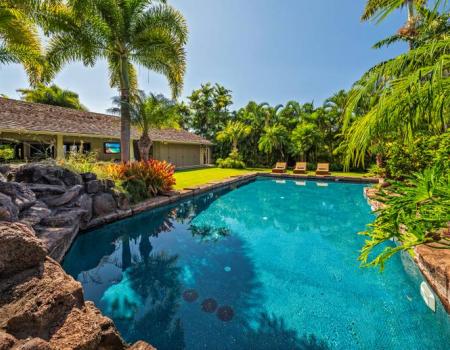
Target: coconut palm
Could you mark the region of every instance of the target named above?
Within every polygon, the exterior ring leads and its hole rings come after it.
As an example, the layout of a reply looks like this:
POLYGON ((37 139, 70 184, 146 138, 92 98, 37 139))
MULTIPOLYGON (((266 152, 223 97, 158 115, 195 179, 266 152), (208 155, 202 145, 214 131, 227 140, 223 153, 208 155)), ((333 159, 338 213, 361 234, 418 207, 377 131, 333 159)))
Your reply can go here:
POLYGON ((232 153, 238 153, 238 142, 250 134, 251 130, 251 127, 241 122, 237 121, 229 121, 223 130, 217 134, 217 140, 221 142, 231 142, 232 146, 232 153))
MULTIPOLYGON (((161 129, 166 128, 178 128, 179 126, 177 107, 175 103, 164 96, 151 93, 147 96, 143 91, 139 91, 134 95, 132 96, 130 104, 131 122, 141 130, 141 136, 138 142, 139 153, 141 160, 147 161, 149 157, 149 152, 153 143, 150 137, 149 132, 151 128, 161 129)), ((113 97, 113 104, 117 107, 107 110, 110 112, 120 115, 121 97, 113 97)))
POLYGON ((32 89, 22 89, 16 90, 22 94, 22 100, 30 102, 40 103, 57 106, 80 110, 88 110, 80 103, 78 94, 69 90, 65 90, 55 85, 52 85, 48 87, 40 83, 36 88, 32 89))
POLYGON ((407 20, 404 26, 398 30, 398 36, 405 38, 410 44, 411 49, 412 47, 412 43, 417 33, 416 28, 417 25, 416 10, 426 4, 428 0, 368 0, 367 2, 361 19, 365 21, 371 19, 375 19, 379 22, 383 20, 396 9, 406 7, 407 9, 407 20))
POLYGON ((29 78, 31 84, 36 84, 42 77, 42 49, 36 25, 32 20, 30 16, 32 9, 30 2, 23 0, 16 1, 8 0, 0 0, 0 64, 17 63, 22 64, 29 78))
MULTIPOLYGON (((449 35, 450 31, 450 13, 446 12, 440 13, 435 10, 431 10, 423 7, 417 9, 416 35, 411 39, 411 47, 416 48, 421 45, 422 45, 431 39, 441 38, 442 39, 449 35)), ((374 48, 379 48, 384 46, 388 46, 399 41, 408 41, 408 38, 406 38, 399 33, 393 35, 378 42, 374 46, 374 48)))
POLYGON ((118 88, 120 94, 121 108, 121 161, 128 161, 130 156, 130 126, 131 122, 130 97, 137 88, 137 79, 134 64, 138 64, 146 68, 162 74, 167 78, 174 97, 178 96, 181 92, 185 70, 185 46, 187 39, 187 28, 185 20, 179 12, 167 4, 157 1, 143 0, 71 0, 69 8, 62 7, 57 14, 57 20, 53 21, 53 34, 49 46, 49 60, 53 67, 58 70, 66 63, 80 60, 86 65, 94 65, 98 59, 107 59, 110 76, 110 86, 118 88))

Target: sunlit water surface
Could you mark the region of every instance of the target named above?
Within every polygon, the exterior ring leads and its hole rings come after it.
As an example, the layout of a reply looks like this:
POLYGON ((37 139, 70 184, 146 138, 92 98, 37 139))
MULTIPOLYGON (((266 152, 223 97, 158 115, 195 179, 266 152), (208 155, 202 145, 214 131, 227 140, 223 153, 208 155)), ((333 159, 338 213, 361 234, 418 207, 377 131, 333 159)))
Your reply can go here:
POLYGON ((112 318, 126 340, 130 342, 141 339, 147 340, 160 350, 193 349, 449 349, 450 321, 439 303, 437 313, 431 312, 424 304, 419 293, 420 273, 408 258, 397 256, 389 263, 383 273, 373 269, 361 269, 356 258, 365 238, 355 235, 374 219, 363 195, 364 185, 264 179, 260 179, 237 189, 213 192, 183 203, 145 213, 79 236, 64 261, 64 269, 83 284, 86 299, 94 301, 104 314, 112 318))

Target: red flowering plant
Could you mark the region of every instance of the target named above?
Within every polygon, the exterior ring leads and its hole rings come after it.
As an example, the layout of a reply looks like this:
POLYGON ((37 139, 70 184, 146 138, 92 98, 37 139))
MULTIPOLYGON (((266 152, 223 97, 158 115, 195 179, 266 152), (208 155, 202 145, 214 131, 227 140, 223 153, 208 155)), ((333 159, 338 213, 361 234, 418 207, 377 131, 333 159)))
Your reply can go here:
POLYGON ((132 197, 139 197, 133 200, 155 196, 163 192, 170 191, 176 183, 174 176, 175 166, 169 162, 152 159, 145 161, 140 161, 120 164, 121 169, 117 172, 123 174, 123 187, 129 192, 132 197))

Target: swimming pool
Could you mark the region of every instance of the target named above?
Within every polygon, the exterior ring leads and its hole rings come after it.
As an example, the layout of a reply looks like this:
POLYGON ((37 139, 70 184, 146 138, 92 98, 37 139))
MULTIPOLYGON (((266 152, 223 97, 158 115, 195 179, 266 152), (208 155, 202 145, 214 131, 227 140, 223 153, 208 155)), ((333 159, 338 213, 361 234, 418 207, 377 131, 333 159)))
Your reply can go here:
POLYGON ((445 349, 450 337, 450 320, 440 304, 436 313, 428 309, 420 298, 419 287, 421 276, 414 264, 407 258, 398 256, 388 263, 383 274, 373 269, 360 269, 356 258, 365 238, 355 234, 374 218, 364 197, 362 184, 280 180, 262 178, 236 189, 215 191, 178 204, 144 213, 79 236, 63 262, 64 269, 82 283, 86 299, 94 301, 104 314, 112 318, 126 340, 130 342, 145 339, 159 349, 445 349))

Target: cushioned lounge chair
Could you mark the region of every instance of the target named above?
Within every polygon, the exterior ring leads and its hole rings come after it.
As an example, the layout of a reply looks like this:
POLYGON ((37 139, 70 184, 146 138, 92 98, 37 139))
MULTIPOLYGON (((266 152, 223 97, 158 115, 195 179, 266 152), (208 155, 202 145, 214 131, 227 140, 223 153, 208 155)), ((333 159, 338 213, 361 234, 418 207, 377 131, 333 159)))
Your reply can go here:
POLYGON ((316 175, 324 176, 329 175, 330 175, 329 168, 329 163, 318 163, 317 166, 316 175))
POLYGON ((272 173, 284 173, 286 172, 286 168, 287 166, 285 162, 277 162, 275 166, 272 170, 272 173))
POLYGON ((306 174, 307 170, 307 163, 305 162, 297 162, 293 171, 294 174, 306 174))

